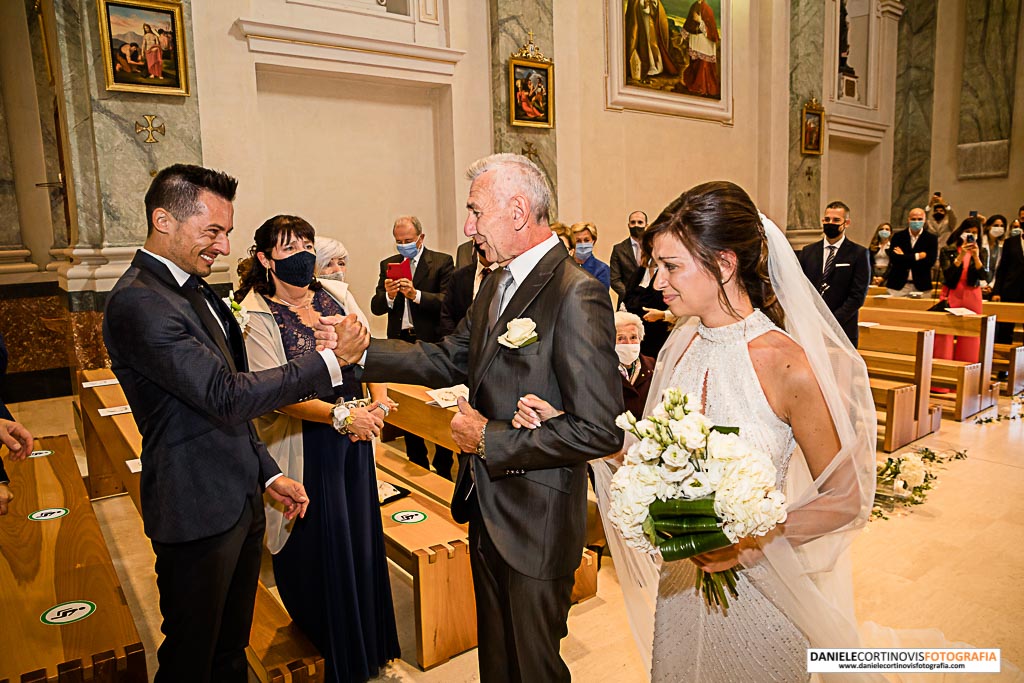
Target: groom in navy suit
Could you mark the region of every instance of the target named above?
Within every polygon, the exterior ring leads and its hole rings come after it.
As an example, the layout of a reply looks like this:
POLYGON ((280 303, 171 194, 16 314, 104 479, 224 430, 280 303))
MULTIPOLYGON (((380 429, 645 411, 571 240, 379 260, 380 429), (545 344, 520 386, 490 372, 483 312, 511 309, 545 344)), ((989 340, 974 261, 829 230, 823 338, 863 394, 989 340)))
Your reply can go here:
MULTIPOLYGON (((289 518, 304 514, 308 501, 302 484, 283 475, 249 421, 282 406, 333 393, 332 387, 343 383, 339 361, 331 351, 310 352, 278 368, 249 373, 242 334, 229 309, 204 281, 218 255, 228 255, 236 180, 225 174, 196 166, 176 165, 163 170, 154 179, 145 198, 149 232, 145 243, 109 295, 102 330, 114 371, 123 388, 142 437, 141 501, 144 527, 154 546, 164 641, 158 651, 157 683, 187 681, 245 683, 248 679, 246 653, 253 614, 265 524, 263 492, 283 506, 289 518)), ((340 333, 369 339, 352 315, 337 326, 340 333)))

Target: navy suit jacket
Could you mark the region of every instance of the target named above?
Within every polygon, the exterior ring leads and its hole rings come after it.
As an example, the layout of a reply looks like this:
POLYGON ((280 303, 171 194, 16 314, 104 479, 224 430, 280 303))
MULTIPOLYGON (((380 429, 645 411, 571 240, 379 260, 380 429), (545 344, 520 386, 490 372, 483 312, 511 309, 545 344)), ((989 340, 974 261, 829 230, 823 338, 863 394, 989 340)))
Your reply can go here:
POLYGON ((853 242, 847 237, 836 253, 835 268, 826 288, 823 282, 824 248, 824 240, 820 240, 804 247, 800 253, 799 258, 804 273, 819 292, 828 307, 853 344, 857 345, 859 337, 858 312, 865 302, 871 276, 871 257, 866 248, 853 242))
POLYGON ((890 264, 885 287, 895 290, 900 290, 911 280, 919 291, 926 292, 932 290, 932 271, 938 256, 938 237, 924 229, 912 248, 909 229, 904 229, 894 234, 890 241, 888 249, 890 264), (920 259, 915 258, 917 253, 925 253, 924 257, 920 259), (902 255, 894 252, 897 247, 902 251, 902 255))
POLYGON ((410 306, 412 324, 419 340, 436 341, 442 337, 440 330, 440 316, 446 290, 454 269, 452 257, 448 254, 433 251, 424 247, 420 260, 412 278, 413 286, 421 293, 419 305, 414 303, 402 294, 397 295, 391 308, 387 304, 387 296, 384 284, 387 274, 387 264, 402 262, 405 258, 397 254, 381 261, 379 279, 375 293, 371 300, 371 312, 375 315, 387 315, 387 338, 397 338, 401 335, 403 314, 406 305, 410 306))
POLYGON ((221 329, 208 329, 164 264, 140 251, 108 296, 102 330, 114 371, 123 389, 142 437, 141 501, 145 532, 152 540, 162 543, 188 542, 222 533, 239 521, 247 496, 260 492, 268 479, 281 472, 249 421, 275 409, 320 395, 333 396, 330 374, 322 358, 312 351, 278 368, 249 373, 240 331, 233 321, 227 338, 221 329), (239 353, 244 366, 236 370, 232 350, 239 353), (236 350, 226 347, 232 342, 239 345, 236 350))

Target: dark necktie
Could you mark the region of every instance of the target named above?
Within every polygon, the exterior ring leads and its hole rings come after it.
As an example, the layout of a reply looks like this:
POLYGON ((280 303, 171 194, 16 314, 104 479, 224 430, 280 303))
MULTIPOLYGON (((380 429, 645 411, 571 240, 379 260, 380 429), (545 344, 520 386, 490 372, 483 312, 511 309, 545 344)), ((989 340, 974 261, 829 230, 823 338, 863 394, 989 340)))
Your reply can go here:
POLYGON ((834 245, 829 245, 827 248, 829 252, 825 262, 822 278, 822 284, 823 288, 830 280, 835 268, 835 262, 837 251, 837 247, 834 245))
POLYGON ((233 334, 233 323, 230 313, 222 302, 202 279, 194 275, 191 275, 181 287, 181 291, 196 312, 227 360, 233 371, 237 371, 241 366, 241 358, 236 349, 237 344, 233 334))
POLYGON ((498 276, 499 280, 498 284, 488 308, 488 317, 487 334, 489 337, 501 313, 502 303, 506 293, 513 280, 512 274, 507 268, 503 268, 498 276))

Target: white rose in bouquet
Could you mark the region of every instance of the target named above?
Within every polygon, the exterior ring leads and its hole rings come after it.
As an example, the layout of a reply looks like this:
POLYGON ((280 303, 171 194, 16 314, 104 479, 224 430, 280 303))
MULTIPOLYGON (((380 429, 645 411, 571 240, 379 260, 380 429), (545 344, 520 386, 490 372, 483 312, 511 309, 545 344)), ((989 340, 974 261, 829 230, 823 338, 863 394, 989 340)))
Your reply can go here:
POLYGON ((672 434, 679 444, 690 450, 699 450, 705 448, 712 425, 702 413, 692 412, 677 420, 671 420, 669 424, 672 434))
POLYGON ((900 465, 900 472, 897 479, 905 482, 907 488, 911 490, 920 486, 924 483, 927 471, 922 460, 917 455, 907 455, 902 458, 900 465))

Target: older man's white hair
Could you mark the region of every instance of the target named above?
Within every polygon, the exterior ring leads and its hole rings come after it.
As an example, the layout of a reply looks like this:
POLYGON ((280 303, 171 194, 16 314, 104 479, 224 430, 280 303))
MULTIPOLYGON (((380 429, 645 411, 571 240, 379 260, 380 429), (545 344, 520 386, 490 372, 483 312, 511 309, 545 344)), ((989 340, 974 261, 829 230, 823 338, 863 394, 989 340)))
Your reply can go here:
POLYGON ((345 246, 339 241, 332 238, 317 235, 315 238, 314 243, 316 254, 316 272, 318 273, 328 266, 331 261, 336 258, 341 258, 347 262, 349 254, 345 246))
POLYGON ((614 319, 616 330, 623 326, 635 325, 637 332, 638 340, 642 342, 645 334, 643 322, 641 318, 635 314, 627 311, 617 311, 614 315, 614 319))
POLYGON ((546 176, 536 164, 525 156, 509 153, 499 153, 482 158, 473 163, 467 170, 467 178, 472 182, 485 173, 492 170, 496 171, 493 191, 505 201, 518 193, 524 195, 530 203, 533 217, 536 221, 546 223, 549 219, 549 211, 551 203, 551 192, 546 176))

